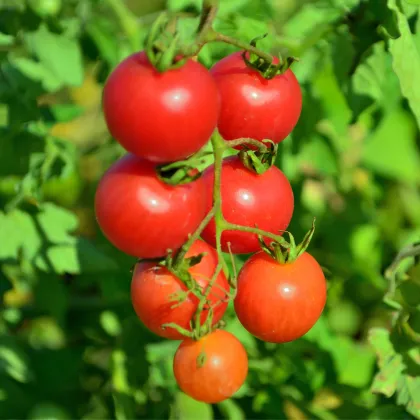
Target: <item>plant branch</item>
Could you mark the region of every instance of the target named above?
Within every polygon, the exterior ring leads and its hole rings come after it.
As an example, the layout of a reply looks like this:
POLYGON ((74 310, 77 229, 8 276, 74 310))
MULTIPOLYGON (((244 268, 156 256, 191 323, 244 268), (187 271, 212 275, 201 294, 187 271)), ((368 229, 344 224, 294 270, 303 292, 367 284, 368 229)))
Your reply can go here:
POLYGON ((277 235, 270 232, 267 232, 261 229, 252 227, 239 225, 224 221, 222 226, 223 230, 232 230, 246 232, 255 234, 260 235, 273 240, 280 243, 284 247, 289 249, 290 245, 281 235, 277 235))
POLYGON ((200 224, 196 230, 189 238, 180 249, 177 254, 174 261, 173 267, 174 269, 178 268, 192 244, 198 239, 204 229, 210 221, 214 215, 215 211, 213 207, 207 214, 200 224))
POLYGON ((204 36, 212 29, 212 25, 217 13, 219 0, 203 0, 203 4, 202 9, 200 21, 197 31, 199 37, 204 36))
POLYGON ((226 149, 226 145, 224 141, 218 133, 215 133, 212 137, 211 142, 212 142, 214 157, 214 174, 213 197, 213 205, 215 213, 214 217, 216 232, 216 248, 219 260, 221 259, 226 276, 229 272, 229 270, 223 256, 221 245, 221 237, 223 230, 223 226, 225 222, 222 211, 221 182, 221 177, 223 157, 224 152, 226 149))

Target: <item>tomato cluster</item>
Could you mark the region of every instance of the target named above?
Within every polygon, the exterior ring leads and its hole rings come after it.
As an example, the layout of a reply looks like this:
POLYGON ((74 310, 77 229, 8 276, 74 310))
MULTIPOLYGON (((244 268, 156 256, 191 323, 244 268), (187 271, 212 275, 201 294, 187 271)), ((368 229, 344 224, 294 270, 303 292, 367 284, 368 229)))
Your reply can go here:
MULTIPOLYGON (((293 72, 289 69, 269 79, 245 63, 241 53, 234 53, 216 63, 210 71, 196 61, 189 59, 180 66, 159 73, 143 51, 124 59, 111 74, 104 87, 103 102, 104 115, 111 134, 128 152, 105 173, 97 188, 95 207, 98 223, 104 234, 116 248, 139 259, 134 269, 131 287, 132 304, 137 315, 146 327, 161 337, 182 341, 174 357, 174 375, 181 389, 197 400, 215 403, 230 397, 245 381, 248 369, 247 353, 238 339, 218 326, 230 299, 234 298, 234 306, 239 320, 250 333, 265 341, 282 343, 300 338, 313 326, 321 314, 326 301, 326 287, 324 275, 316 260, 305 251, 284 263, 263 251, 254 226, 274 236, 287 229, 293 214, 294 202, 293 192, 289 182, 281 170, 273 166, 260 175, 245 167, 239 155, 222 160, 220 193, 222 220, 226 227, 221 234, 219 250, 235 254, 254 253, 241 269, 236 284, 229 282, 221 267, 221 255, 217 251, 216 219, 212 219, 205 227, 202 222, 214 205, 215 166, 208 167, 200 177, 178 185, 168 185, 159 174, 159 165, 186 159, 203 147, 216 129, 225 140, 249 138, 259 141, 268 139, 277 144, 289 135, 298 121, 302 104, 301 90, 293 72), (200 226, 201 239, 197 238, 187 250, 183 246, 200 226), (186 251, 179 262, 176 257, 181 250, 186 251)), ((266 239, 266 248, 270 249, 270 240, 266 239)))

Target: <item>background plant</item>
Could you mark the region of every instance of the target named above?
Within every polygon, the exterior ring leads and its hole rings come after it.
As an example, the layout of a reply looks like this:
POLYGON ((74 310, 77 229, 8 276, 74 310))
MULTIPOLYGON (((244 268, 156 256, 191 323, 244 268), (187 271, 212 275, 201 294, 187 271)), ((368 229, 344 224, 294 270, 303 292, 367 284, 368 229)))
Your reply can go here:
MULTIPOLYGON (((0 403, 1 418, 138 418, 360 418, 420 418, 419 339, 420 270, 415 258, 420 231, 419 89, 416 83, 420 76, 419 6, 417 1, 303 0, 276 1, 222 0, 215 29, 247 41, 268 31, 269 35, 258 44, 267 51, 288 53, 301 59, 292 67, 304 89, 303 114, 291 137, 279 146, 278 164, 292 182, 297 204, 290 229, 301 238, 316 214, 317 228, 310 250, 330 275, 327 307, 321 320, 302 340, 281 346, 264 344, 253 338, 228 316, 228 329, 242 340, 250 357, 250 373, 246 384, 236 398, 212 407, 194 402, 177 391, 170 366, 177 343, 162 341, 141 326, 132 309, 129 298, 132 259, 115 250, 101 235, 94 220, 92 201, 98 179, 124 151, 109 138, 101 113, 102 84, 112 68, 127 55, 142 48, 149 27, 162 9, 178 12, 185 18, 181 31, 186 40, 195 28, 201 1, 186 0, 153 1, 87 0, 4 0, 0 2, 0 200, 4 210, 0 214, 0 403), (391 264, 401 249, 400 258, 391 264)), ((235 49, 222 43, 204 46, 198 58, 207 66, 235 49)), ((239 267, 244 260, 239 256, 235 262, 239 267)))

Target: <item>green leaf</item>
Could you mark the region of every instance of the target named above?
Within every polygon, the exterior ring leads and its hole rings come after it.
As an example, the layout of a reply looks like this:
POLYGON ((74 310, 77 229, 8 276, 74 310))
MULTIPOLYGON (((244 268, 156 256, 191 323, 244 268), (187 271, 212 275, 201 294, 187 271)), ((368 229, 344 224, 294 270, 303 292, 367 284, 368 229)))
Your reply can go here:
POLYGON ((4 335, 0 336, 0 373, 4 372, 12 378, 21 383, 26 383, 32 380, 33 375, 29 367, 29 362, 26 355, 15 340, 11 337, 4 335))
POLYGON ((402 377, 405 367, 403 360, 402 355, 396 352, 390 340, 390 332, 381 328, 372 328, 369 333, 369 341, 376 353, 378 358, 379 372, 375 377, 372 386, 372 392, 381 393, 389 397, 393 395, 397 389, 399 381, 402 377))
POLYGON ((315 135, 311 138, 301 147, 298 161, 301 167, 307 167, 315 170, 317 174, 328 176, 329 175, 336 175, 338 172, 336 157, 325 139, 318 135, 314 134, 315 135))
POLYGON ((385 42, 381 41, 373 45, 371 53, 357 68, 351 80, 354 93, 371 98, 377 105, 386 109, 393 109, 400 101, 401 93, 398 79, 392 68, 392 59, 390 55, 385 49, 385 42))
POLYGON ((31 411, 28 416, 28 420, 70 420, 71 416, 64 408, 59 405, 47 402, 41 402, 36 405, 31 411))
POLYGON ((38 58, 41 64, 57 78, 62 85, 77 86, 82 84, 84 76, 84 72, 82 56, 79 44, 76 40, 69 38, 64 35, 55 34, 49 31, 45 25, 41 25, 37 31, 25 34, 25 39, 30 49, 38 58))
POLYGON ((309 46, 313 44, 323 37, 326 32, 330 30, 335 22, 346 15, 350 11, 359 4, 361 0, 335 0, 334 2, 330 1, 306 2, 294 16, 285 23, 283 30, 285 35, 300 41, 305 49, 305 43, 309 46))
POLYGON ((115 407, 115 413, 117 420, 127 420, 135 418, 135 402, 131 395, 132 391, 128 379, 127 358, 125 353, 119 349, 115 349, 112 355, 112 383, 114 391, 113 396, 115 407))
POLYGON ((333 143, 335 149, 339 152, 344 152, 349 146, 349 140, 347 135, 348 127, 352 117, 352 112, 343 93, 336 78, 331 57, 328 55, 324 60, 324 64, 313 80, 313 91, 314 96, 320 103, 325 119, 319 129, 329 137, 333 143))
POLYGON ((14 37, 11 35, 0 32, 0 45, 3 46, 9 46, 13 44, 14 42, 14 37))
POLYGON ((74 213, 71 212, 52 203, 47 203, 42 206, 42 211, 36 216, 36 220, 42 230, 45 240, 51 243, 58 244, 73 244, 76 240, 70 233, 76 229, 78 225, 78 220, 74 213))
POLYGON ((420 126, 420 87, 416 81, 420 79, 420 53, 417 47, 407 19, 398 6, 397 0, 388 0, 388 8, 394 12, 397 20, 397 25, 401 34, 400 38, 388 40, 390 52, 393 58, 393 68, 399 79, 402 93, 407 99, 411 109, 415 115, 419 128, 420 126))
POLYGON ((258 352, 257 339, 247 331, 242 325, 236 316, 235 318, 231 319, 227 322, 227 327, 226 325, 225 330, 231 333, 243 344, 247 351, 249 355, 257 356, 258 352))
POLYGON ((399 379, 397 390, 397 404, 404 405, 409 413, 413 415, 416 418, 420 418, 420 377, 412 377, 405 375, 399 379))
POLYGON ((173 390, 176 389, 175 382, 173 376, 173 358, 177 348, 179 346, 179 342, 175 341, 161 341, 163 342, 145 345, 147 361, 150 363, 149 378, 149 382, 152 387, 161 387, 168 388, 173 390))
POLYGON ((334 359, 338 375, 338 382, 345 385, 361 388, 363 388, 369 384, 371 380, 374 368, 375 360, 375 355, 369 348, 361 344, 356 343, 348 337, 338 337, 335 341, 333 352, 334 359))
POLYGON ((212 409, 210 405, 202 402, 197 401, 193 399, 187 395, 181 392, 177 392, 175 396, 175 400, 172 406, 170 420, 193 420, 197 419, 204 420, 213 420, 213 413, 212 409))
POLYGON ((420 284, 414 282, 409 280, 400 283, 398 287, 406 303, 414 308, 418 308, 420 311, 420 284))
POLYGON ((373 133, 364 140, 362 154, 362 160, 363 164, 375 172, 383 176, 396 179, 405 182, 413 183, 420 180, 420 158, 418 150, 416 146, 416 126, 410 115, 401 109, 399 109, 387 114, 381 121, 379 125, 373 133))
POLYGON ((27 339, 31 346, 36 349, 49 349, 56 350, 64 347, 66 343, 66 338, 63 329, 59 326, 54 318, 48 317, 39 317, 31 321, 30 325, 31 327, 27 332, 27 339))
POLYGON ((3 240, 0 241, 0 259, 17 259, 20 251, 22 249, 26 258, 33 258, 36 254, 42 242, 37 231, 34 221, 30 215, 20 210, 15 210, 8 213, 0 212, 0 231, 3 237, 7 238, 7 241, 3 240))
POLYGON ((117 336, 121 333, 122 327, 121 329, 121 324, 117 315, 113 312, 107 310, 107 311, 102 312, 100 316, 100 322, 103 329, 111 336, 117 336))
POLYGON ((56 76, 49 68, 45 67, 42 62, 38 62, 26 57, 19 56, 15 56, 11 54, 9 57, 10 64, 31 80, 39 82, 46 91, 52 92, 56 91, 61 87, 62 83, 59 77, 56 76))
POLYGON ((369 384, 371 380, 375 361, 374 353, 370 349, 363 345, 355 342, 348 337, 335 335, 329 326, 324 316, 322 316, 315 325, 304 337, 310 341, 317 343, 320 348, 331 354, 335 365, 338 383, 345 385, 362 388, 369 384))
POLYGON ((227 420, 245 420, 246 418, 244 411, 242 410, 240 405, 236 401, 232 399, 228 399, 219 403, 218 406, 219 409, 227 420))
POLYGON ((118 47, 117 40, 113 33, 114 33, 115 29, 110 24, 109 20, 99 17, 97 17, 93 22, 93 20, 88 23, 86 30, 95 43, 100 52, 101 56, 106 59, 109 64, 113 67, 117 64, 118 60, 118 47))
POLYGON ((387 420, 404 419, 408 418, 403 408, 390 404, 381 405, 373 409, 372 413, 369 416, 368 420, 387 420))

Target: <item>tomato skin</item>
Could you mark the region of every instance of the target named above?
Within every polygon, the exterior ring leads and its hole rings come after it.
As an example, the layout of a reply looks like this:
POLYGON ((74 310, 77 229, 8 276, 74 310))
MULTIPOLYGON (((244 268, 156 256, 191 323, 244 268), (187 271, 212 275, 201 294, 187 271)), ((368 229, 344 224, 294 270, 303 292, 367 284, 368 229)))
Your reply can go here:
POLYGON ((291 69, 269 80, 263 78, 257 71, 247 67, 242 57, 242 52, 236 52, 224 58, 215 64, 210 71, 217 83, 221 97, 221 107, 218 125, 218 130, 224 139, 229 140, 246 137, 258 140, 269 139, 278 144, 289 135, 297 123, 302 109, 302 93, 298 82, 291 69))
MULTIPOLYGON (((294 204, 293 192, 289 182, 281 170, 273 166, 260 176, 245 168, 237 156, 233 156, 223 160, 222 171, 222 183, 221 187, 222 209, 225 219, 229 222, 245 226, 259 228, 279 235, 281 230, 285 230, 289 224, 293 214, 294 204)), ((256 235, 244 232, 234 231, 223 231, 221 239, 222 251, 229 252, 228 241, 230 243, 232 253, 236 254, 257 252, 261 249, 256 235)), ((213 189, 214 167, 212 166, 205 171, 203 178, 207 187, 207 205, 209 210, 211 206, 211 197, 213 189)), ((202 238, 212 245, 216 246, 214 218, 212 219, 202 233, 202 238)))
POLYGON ((170 186, 158 179, 155 170, 155 164, 128 154, 112 165, 104 175, 98 185, 95 198, 95 210, 98 223, 104 234, 115 247, 128 254, 140 258, 154 258, 166 255, 168 249, 177 250, 188 238, 188 234, 193 233, 205 216, 206 206, 204 197, 205 191, 205 183, 200 179, 185 185, 170 186))
MULTIPOLYGON (((177 303, 170 299, 171 295, 188 290, 184 284, 164 267, 159 266, 152 262, 139 262, 135 268, 131 285, 131 296, 133 306, 140 320, 152 331, 159 336, 170 339, 184 339, 182 335, 173 328, 162 329, 162 324, 174 322, 183 328, 191 331, 190 322, 199 303, 198 298, 190 292, 185 300, 174 308, 171 308, 177 303)), ((207 253, 198 264, 188 270, 201 287, 206 287, 218 264, 217 251, 202 240, 196 240, 185 256, 189 257, 203 253, 207 253)), ((217 304, 219 300, 226 299, 229 291, 229 285, 223 271, 218 276, 209 297, 214 306, 213 325, 222 319, 228 305, 227 301, 217 304)), ((201 316, 201 324, 207 319, 208 310, 204 310, 201 316)))
POLYGON ((220 98, 215 82, 206 68, 196 61, 189 60, 180 68, 160 73, 152 66, 144 52, 140 52, 130 56, 121 62, 110 75, 104 86, 103 101, 104 114, 110 133, 128 151, 138 156, 154 162, 170 162, 184 159, 199 150, 209 139, 216 126, 220 107, 220 98))
POLYGON ((302 336, 311 329, 323 312, 326 301, 326 281, 321 268, 315 259, 306 252, 293 262, 285 264, 279 264, 267 254, 261 251, 250 258, 244 265, 239 273, 237 294, 234 303, 235 310, 239 320, 250 333, 266 342, 281 343, 292 341, 302 336))
POLYGON ((238 339, 229 332, 222 330, 217 330, 197 341, 186 339, 180 345, 174 357, 173 369, 176 380, 182 391, 196 400, 208 403, 217 403, 230 397, 240 388, 245 381, 248 371, 248 359, 246 351, 238 339), (196 360, 205 353, 204 364, 200 367, 196 360))

